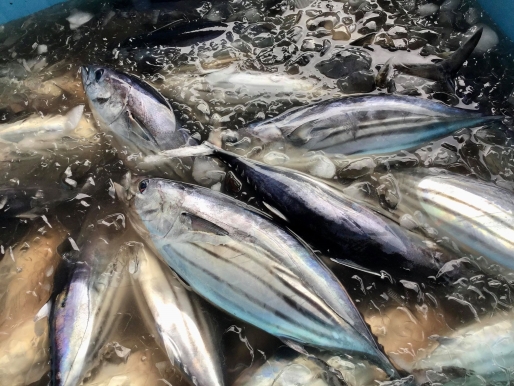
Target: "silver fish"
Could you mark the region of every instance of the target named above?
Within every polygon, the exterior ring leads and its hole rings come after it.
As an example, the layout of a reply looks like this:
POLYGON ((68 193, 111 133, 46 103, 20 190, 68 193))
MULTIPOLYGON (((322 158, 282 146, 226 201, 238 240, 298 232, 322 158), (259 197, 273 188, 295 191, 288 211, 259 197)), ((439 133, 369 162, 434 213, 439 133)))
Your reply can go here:
POLYGON ((491 384, 508 384, 511 380, 514 369, 514 323, 510 312, 506 317, 497 315, 486 322, 476 323, 458 330, 453 334, 442 339, 438 336, 439 346, 425 358, 419 360, 414 367, 413 372, 417 374, 420 382, 426 382, 428 377, 433 378, 436 373, 443 383, 452 384, 448 381, 457 380, 455 384, 478 385, 484 385, 484 378, 491 384))
POLYGON ((469 252, 476 253, 510 269, 514 269, 514 195, 509 191, 495 185, 438 169, 428 169, 415 172, 394 174, 403 191, 401 206, 409 208, 411 212, 418 209, 422 209, 434 223, 439 224, 437 228, 458 243, 460 247, 469 252))
POLYGON ((152 240, 154 247, 175 272, 199 294, 228 313, 252 324, 296 346, 304 344, 336 351, 350 352, 367 357, 376 362, 391 376, 398 376, 397 372, 379 348, 345 289, 326 266, 311 252, 287 232, 275 225, 259 212, 234 199, 208 189, 162 179, 138 179, 126 190, 118 186, 119 196, 128 204, 134 225, 146 240, 152 240))
POLYGON ((185 130, 178 127, 174 114, 167 100, 154 88, 139 78, 107 68, 98 66, 83 66, 82 71, 82 77, 84 89, 95 118, 99 123, 101 129, 114 134, 119 152, 122 158, 130 159, 140 154, 146 155, 155 153, 161 150, 174 149, 187 144, 190 139, 189 133, 185 130))
POLYGON ((441 103, 413 97, 401 96, 367 95, 369 96, 358 96, 326 101, 288 111, 276 117, 250 126, 247 130, 249 134, 267 142, 283 139, 304 149, 315 150, 322 150, 328 153, 355 154, 372 154, 387 153, 416 147, 431 140, 443 137, 461 128, 478 126, 501 117, 486 117, 477 112, 447 106, 441 103))
MULTIPOLYGON (((105 225, 100 225, 102 229, 101 233, 91 234, 86 226, 80 243, 80 252, 69 254, 73 266, 67 282, 61 292, 57 294, 52 306, 49 319, 52 350, 52 384, 62 386, 79 384, 87 368, 87 364, 93 352, 102 344, 110 328, 110 322, 115 314, 116 305, 113 297, 117 286, 115 282, 120 280, 123 276, 111 275, 103 281, 101 275, 105 272, 106 256, 111 256, 112 252, 111 246, 106 241, 105 225)), ((62 280, 66 278, 63 272, 56 272, 56 280, 62 280)))
POLYGON ((0 125, 0 139, 5 141, 17 143, 22 141, 26 138, 31 137, 35 138, 42 135, 47 136, 51 134, 62 136, 67 132, 70 132, 77 127, 83 115, 84 105, 78 105, 68 111, 66 115, 53 115, 42 117, 35 115, 14 123, 0 125))
POLYGON ((140 302, 146 305, 152 314, 146 320, 152 330, 156 330, 161 343, 172 363, 181 369, 186 376, 195 386, 219 386, 224 384, 219 357, 213 339, 213 333, 196 294, 185 289, 169 268, 159 261, 157 256, 140 244, 131 246, 135 249, 136 254, 134 258, 136 270, 131 276, 136 288, 136 296, 140 302))
POLYGON ((321 249, 328 250, 330 256, 353 262, 370 270, 399 271, 404 274, 425 279, 438 273, 439 267, 430 252, 421 247, 421 242, 413 242, 418 237, 402 229, 392 222, 350 199, 330 186, 303 173, 265 164, 235 155, 219 149, 214 153, 231 166, 252 185, 264 200, 264 204, 272 213, 278 211, 278 216, 283 215, 293 231, 297 232, 299 236, 321 249))
POLYGON ((303 386, 340 386, 347 385, 343 380, 333 378, 336 377, 327 369, 328 365, 322 363, 322 361, 307 357, 295 352, 288 348, 280 348, 277 352, 256 370, 249 374, 246 372, 236 380, 235 386, 271 386, 275 385, 286 386, 290 385, 303 386))

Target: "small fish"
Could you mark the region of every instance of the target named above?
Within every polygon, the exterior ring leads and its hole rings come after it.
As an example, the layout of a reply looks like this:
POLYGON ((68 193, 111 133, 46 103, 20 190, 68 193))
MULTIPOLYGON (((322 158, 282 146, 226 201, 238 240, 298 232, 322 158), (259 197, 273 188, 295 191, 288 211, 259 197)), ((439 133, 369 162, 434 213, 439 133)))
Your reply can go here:
POLYGON ((224 384, 223 380, 219 355, 215 347, 212 330, 196 294, 186 289, 173 274, 169 267, 160 262, 152 252, 143 248, 141 244, 136 253, 137 270, 131 276, 137 288, 136 296, 152 314, 146 319, 152 330, 156 330, 161 343, 172 363, 181 369, 184 374, 194 385, 203 386, 220 386, 224 384))
POLYGON ((327 267, 310 251, 289 233, 275 225, 263 214, 232 198, 209 189, 163 179, 138 179, 127 189, 117 185, 118 196, 126 203, 134 226, 145 240, 151 240, 155 249, 170 266, 192 289, 212 303, 234 316, 252 324, 280 338, 295 348, 302 344, 364 356, 377 363, 392 377, 399 376, 385 355, 381 352, 359 313, 344 288, 327 267))
POLYGON ((172 25, 168 28, 163 28, 138 36, 129 38, 121 44, 121 47, 148 48, 161 46, 168 47, 189 47, 196 43, 200 43, 212 40, 220 36, 226 32, 228 25, 224 23, 207 21, 202 21, 186 22, 182 21, 182 23, 177 23, 172 25))
POLYGON ((92 269, 87 263, 82 263, 74 268, 69 284, 66 289, 57 296, 50 315, 50 326, 52 345, 52 384, 62 386, 79 384, 83 375, 92 334, 94 313, 91 295, 92 269))
MULTIPOLYGON (((105 341, 105 337, 111 328, 117 305, 115 297, 116 289, 123 277, 112 272, 108 275, 104 275, 106 266, 110 268, 107 263, 112 260, 107 257, 114 255, 110 244, 105 241, 114 242, 107 232, 106 225, 98 225, 101 231, 94 233, 90 232, 89 222, 85 224, 78 245, 74 241, 71 245, 75 251, 66 255, 69 261, 64 261, 55 275, 54 291, 57 295, 50 301, 52 305, 49 318, 51 349, 52 385, 61 386, 72 386, 80 384, 92 355, 105 341)), ((94 210, 87 219, 96 219, 94 210)))
POLYGON ((22 218, 34 218, 39 217, 48 213, 49 209, 54 208, 61 203, 71 199, 77 195, 77 191, 61 188, 57 183, 45 186, 41 190, 41 183, 36 182, 33 187, 10 188, 0 188, 0 217, 9 218, 15 217, 22 218))
POLYGON ((504 117, 488 117, 476 112, 447 106, 441 103, 419 98, 403 96, 370 95, 366 96, 357 96, 325 101, 288 111, 276 117, 250 126, 246 129, 249 134, 266 142, 284 139, 288 142, 303 149, 314 150, 322 150, 327 153, 339 153, 347 155, 358 154, 375 154, 388 153, 413 148, 432 140, 443 137, 461 128, 478 126, 504 117))
POLYGON ((414 63, 395 62, 394 57, 388 60, 381 68, 376 77, 376 83, 378 87, 387 88, 395 72, 399 72, 405 74, 443 83, 452 93, 455 88, 454 79, 466 60, 468 60, 480 40, 484 28, 480 28, 448 58, 437 63, 428 63, 424 64, 414 63))
POLYGON ((322 361, 313 357, 308 357, 300 354, 288 348, 281 348, 261 366, 251 373, 245 372, 236 381, 234 386, 266 386, 281 385, 310 386, 345 386, 348 384, 344 380, 338 377, 329 366, 322 361))
POLYGON ((449 380, 461 382, 467 384, 483 384, 484 378, 490 383, 499 384, 508 384, 511 380, 511 375, 514 370, 514 324, 510 313, 507 317, 498 315, 484 323, 476 323, 458 330, 447 338, 441 341, 438 347, 425 358, 418 361, 413 371, 419 377, 418 381, 425 382, 431 373, 437 372, 449 380))
POLYGON ((205 20, 199 21, 186 22, 183 20, 178 20, 169 26, 157 29, 145 34, 130 38, 113 48, 115 59, 124 58, 128 60, 136 62, 140 71, 147 74, 152 74, 161 70, 171 61, 180 55, 182 47, 189 47, 211 41, 223 35, 227 30, 227 25, 223 23, 206 21, 205 20))
POLYGON ((82 71, 82 77, 84 89, 95 118, 99 122, 101 129, 114 134, 119 155, 126 160, 141 155, 152 154, 162 150, 173 149, 186 145, 191 138, 187 131, 178 127, 174 114, 168 102, 160 93, 147 83, 135 76, 98 66, 83 66, 82 71))
POLYGON ((65 115, 49 115, 41 118, 39 115, 34 115, 14 123, 0 125, 0 139, 9 142, 17 143, 28 137, 36 137, 42 135, 47 135, 50 133, 56 133, 61 136, 66 132, 70 132, 77 127, 83 115, 84 105, 80 105, 73 108, 65 115))
POLYGON ((435 168, 433 169, 394 174, 404 193, 403 205, 412 207, 412 211, 423 209, 430 219, 437 225, 439 230, 458 243, 460 247, 469 252, 484 256, 501 265, 514 270, 514 196, 511 192, 495 185, 435 168))

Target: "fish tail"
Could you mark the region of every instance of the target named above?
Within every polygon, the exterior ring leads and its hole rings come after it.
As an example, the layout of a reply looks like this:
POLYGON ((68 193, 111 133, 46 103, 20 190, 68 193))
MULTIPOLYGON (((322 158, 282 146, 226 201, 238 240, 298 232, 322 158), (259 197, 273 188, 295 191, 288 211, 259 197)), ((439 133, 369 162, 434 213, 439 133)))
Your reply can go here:
MULTIPOLYGON (((439 82, 445 82, 452 92, 455 88, 454 79, 458 72, 471 55, 478 43, 482 35, 483 28, 479 28, 467 41, 448 58, 436 64, 397 64, 393 67, 408 75, 415 76, 439 82)), ((377 79, 383 88, 393 65, 390 62, 385 64, 377 76, 377 79)))
POLYGON ((464 63, 470 56, 476 47, 481 38, 483 32, 483 28, 479 28, 467 41, 448 58, 442 62, 438 64, 439 70, 448 78, 453 79, 464 63))

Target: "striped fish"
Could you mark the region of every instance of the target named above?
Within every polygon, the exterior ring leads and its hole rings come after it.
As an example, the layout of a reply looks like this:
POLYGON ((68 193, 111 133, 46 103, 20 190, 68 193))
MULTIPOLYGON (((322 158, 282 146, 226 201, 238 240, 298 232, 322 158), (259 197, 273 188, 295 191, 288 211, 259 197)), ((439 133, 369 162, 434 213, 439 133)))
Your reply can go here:
POLYGON ((458 243, 459 247, 469 252, 484 256, 499 264, 514 270, 514 195, 509 191, 495 185, 434 168, 427 171, 423 170, 412 173, 401 173, 395 174, 402 189, 402 207, 411 208, 412 211, 422 208, 439 230, 458 243))
MULTIPOLYGON (((105 263, 110 261, 107 256, 115 255, 110 245, 106 243, 105 238, 109 239, 104 232, 93 234, 86 231, 84 238, 80 243, 81 251, 72 256, 73 266, 67 282, 61 292, 57 294, 51 308, 49 320, 51 347, 52 386, 72 386, 80 384, 92 356, 105 342, 116 314, 117 301, 123 300, 115 295, 123 277, 115 272, 110 272, 105 276, 106 266, 111 268, 115 266, 105 263)), ((60 274, 56 273, 56 280, 63 280, 60 274)))
POLYGON ((372 271, 385 270, 423 279, 437 274, 440 267, 430 252, 423 248, 418 236, 399 227, 394 223, 371 210, 351 200, 333 188, 303 173, 276 166, 271 166, 218 149, 208 143, 203 146, 214 148, 214 154, 224 161, 251 184, 263 199, 264 204, 273 214, 286 220, 289 227, 301 237, 319 249, 327 251, 330 257, 346 260, 372 271))
POLYGON ((237 379, 234 386, 263 386, 284 385, 307 386, 347 386, 348 384, 340 379, 330 370, 328 365, 319 360, 302 355, 286 347, 282 347, 270 358, 262 365, 256 369, 250 368, 237 379))
POLYGON ((267 218, 239 201, 209 189, 163 179, 139 179, 125 192, 118 186, 118 194, 128 203, 135 228, 148 240, 152 240, 154 246, 171 268, 199 294, 228 313, 285 340, 293 346, 304 344, 335 351, 351 353, 369 358, 377 363, 391 376, 398 375, 386 356, 381 352, 358 311, 343 287, 323 263, 290 234, 275 225, 267 218))
POLYGON ((248 133, 266 142, 285 139, 294 145, 310 150, 322 150, 327 153, 356 154, 374 154, 387 153, 417 147, 426 142, 443 137, 461 128, 478 126, 504 117, 486 117, 477 112, 447 106, 441 103, 419 98, 404 96, 367 95, 369 96, 356 96, 326 101, 288 111, 274 118, 252 125, 247 129, 248 133))
POLYGON ((178 367, 193 384, 199 386, 219 386, 224 385, 219 357, 214 343, 212 330, 196 294, 185 289, 169 268, 159 261, 157 257, 151 251, 144 249, 142 244, 134 244, 128 248, 134 248, 137 270, 131 276, 136 289, 135 293, 138 301, 150 310, 151 314, 147 318, 147 323, 151 330, 155 330, 161 345, 165 350, 172 364, 178 367))
POLYGON ((416 363, 413 372, 418 374, 418 381, 422 384, 428 382, 434 372, 441 373, 451 381, 447 384, 475 385, 492 384, 499 385, 507 385, 511 383, 514 370, 514 324, 512 312, 505 315, 497 315, 491 318, 487 318, 487 322, 475 323, 460 329, 449 336, 438 338, 439 346, 425 358, 421 359, 416 363))
POLYGON ((92 268, 83 262, 74 269, 68 288, 57 296, 50 317, 50 326, 52 345, 52 384, 62 386, 79 384, 83 376, 93 329, 93 302, 91 292, 92 268))

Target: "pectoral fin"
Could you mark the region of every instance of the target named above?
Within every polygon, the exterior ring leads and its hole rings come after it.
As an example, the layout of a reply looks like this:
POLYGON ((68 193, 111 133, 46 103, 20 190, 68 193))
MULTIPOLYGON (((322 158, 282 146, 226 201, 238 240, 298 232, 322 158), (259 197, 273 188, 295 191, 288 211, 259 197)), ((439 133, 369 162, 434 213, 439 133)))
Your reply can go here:
POLYGON ((150 142, 156 146, 158 146, 156 139, 145 129, 143 124, 133 115, 132 115, 130 111, 127 111, 127 118, 131 134, 135 135, 145 141, 150 142))
POLYGON ((211 222, 210 221, 187 212, 182 212, 181 217, 182 221, 192 230, 198 232, 208 233, 213 234, 219 236, 226 236, 230 233, 225 230, 217 225, 211 222))

